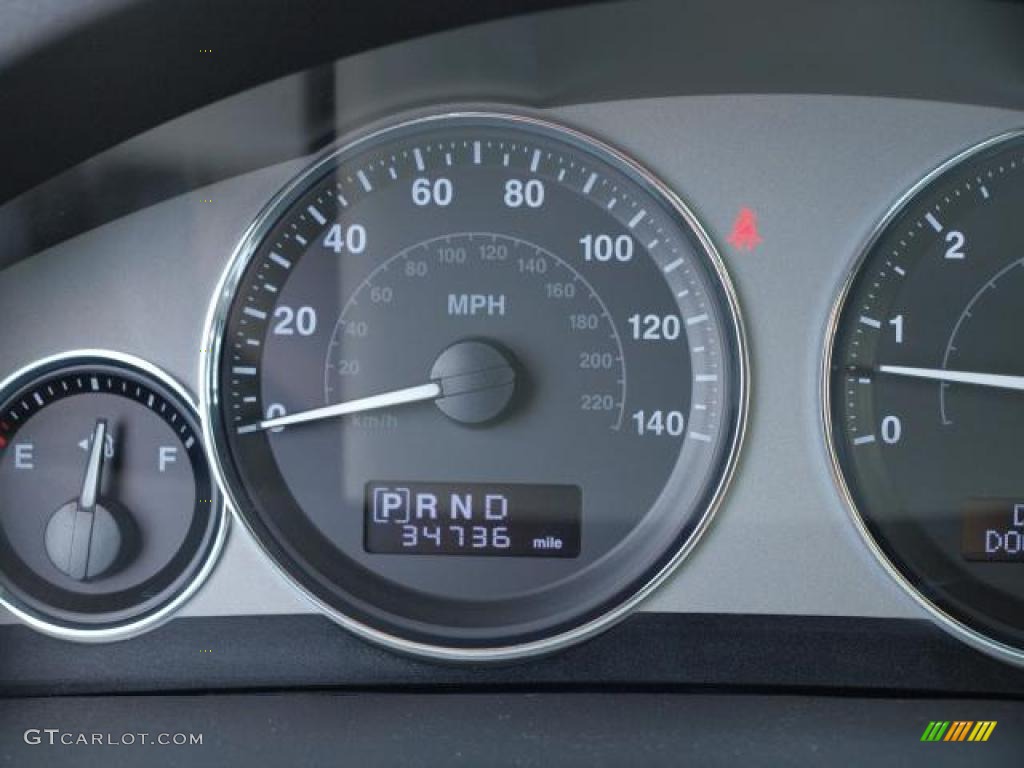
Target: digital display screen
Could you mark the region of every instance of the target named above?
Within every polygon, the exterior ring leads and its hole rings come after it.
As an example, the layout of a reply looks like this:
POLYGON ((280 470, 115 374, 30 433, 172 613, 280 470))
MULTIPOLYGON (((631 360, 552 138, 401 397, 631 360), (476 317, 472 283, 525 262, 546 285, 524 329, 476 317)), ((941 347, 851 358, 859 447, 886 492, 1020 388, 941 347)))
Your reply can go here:
POLYGON ((1024 499, 982 499, 970 501, 966 509, 962 540, 962 553, 965 559, 972 561, 1011 562, 1024 562, 1024 499))
POLYGON ((574 558, 580 554, 582 495, 580 487, 565 485, 395 482, 371 482, 366 485, 364 546, 367 552, 380 554, 459 555, 560 558, 574 558))

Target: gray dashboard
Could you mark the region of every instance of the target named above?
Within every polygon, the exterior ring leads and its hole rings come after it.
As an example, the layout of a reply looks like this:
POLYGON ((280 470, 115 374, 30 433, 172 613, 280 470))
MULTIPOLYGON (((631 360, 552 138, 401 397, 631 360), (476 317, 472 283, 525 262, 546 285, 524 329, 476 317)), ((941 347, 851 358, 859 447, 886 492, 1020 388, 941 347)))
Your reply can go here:
MULTIPOLYGON (((926 613, 889 578, 863 543, 833 482, 820 421, 820 371, 826 317, 846 274, 886 209, 922 176, 966 146, 1024 123, 1022 111, 887 98, 785 95, 729 95, 672 97, 579 104, 537 112, 599 137, 636 157, 683 197, 708 227, 736 284, 748 331, 752 362, 752 393, 749 429, 736 478, 710 530, 690 559, 640 610, 679 613, 766 614, 922 618, 926 613), (726 239, 741 208, 755 210, 764 242, 752 253, 730 248, 726 239)), ((311 159, 311 155, 231 178, 161 202, 45 250, 0 273, 0 299, 9 316, 0 351, 8 372, 49 354, 83 348, 106 348, 138 355, 165 369, 195 394, 205 315, 218 279, 242 233, 269 198, 311 159)), ((211 578, 180 613, 181 617, 311 613, 317 610, 283 578, 241 525, 235 525, 211 578)))

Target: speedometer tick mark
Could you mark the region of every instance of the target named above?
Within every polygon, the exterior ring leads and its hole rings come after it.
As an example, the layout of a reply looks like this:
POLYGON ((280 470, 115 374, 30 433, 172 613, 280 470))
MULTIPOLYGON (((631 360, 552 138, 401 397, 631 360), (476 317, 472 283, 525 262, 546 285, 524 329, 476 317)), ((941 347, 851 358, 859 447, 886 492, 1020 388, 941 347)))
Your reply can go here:
POLYGON ((313 205, 309 205, 307 208, 307 212, 313 217, 317 224, 322 225, 326 223, 326 219, 320 211, 313 205))

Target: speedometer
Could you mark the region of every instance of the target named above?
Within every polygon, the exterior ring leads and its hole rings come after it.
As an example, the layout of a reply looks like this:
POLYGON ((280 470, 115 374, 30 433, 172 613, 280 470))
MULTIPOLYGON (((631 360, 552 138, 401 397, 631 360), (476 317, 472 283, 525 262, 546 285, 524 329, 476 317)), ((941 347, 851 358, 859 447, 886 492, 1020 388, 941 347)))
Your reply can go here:
POLYGON ((287 187, 256 220, 233 257, 210 312, 208 356, 204 358, 204 404, 213 460, 236 510, 270 556, 336 620, 366 637, 410 653, 453 659, 510 658, 548 650, 587 636, 621 616, 675 567, 709 523, 733 468, 742 433, 747 388, 741 324, 731 287, 715 248, 692 214, 647 172, 615 150, 567 128, 523 116, 464 113, 416 119, 369 135, 330 152, 287 187))

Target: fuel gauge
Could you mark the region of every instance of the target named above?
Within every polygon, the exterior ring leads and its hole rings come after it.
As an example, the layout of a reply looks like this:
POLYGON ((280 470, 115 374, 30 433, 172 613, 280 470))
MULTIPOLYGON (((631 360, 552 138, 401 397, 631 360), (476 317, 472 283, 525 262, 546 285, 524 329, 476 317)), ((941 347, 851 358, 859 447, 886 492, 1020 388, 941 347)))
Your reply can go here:
POLYGON ((171 378, 141 360, 107 352, 82 352, 49 358, 21 371, 0 386, 0 601, 34 627, 50 634, 81 640, 113 640, 137 633, 160 622, 191 595, 208 572, 225 536, 226 524, 221 502, 204 456, 197 418, 187 395, 171 378))

